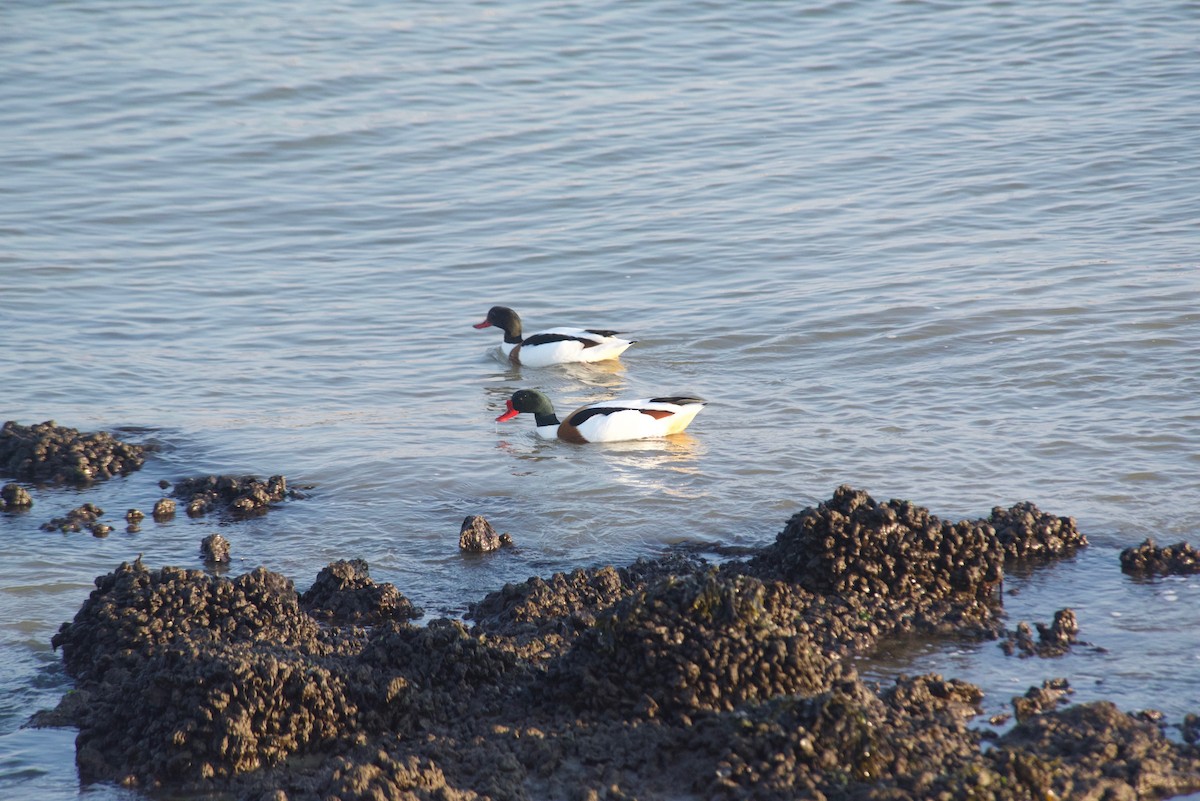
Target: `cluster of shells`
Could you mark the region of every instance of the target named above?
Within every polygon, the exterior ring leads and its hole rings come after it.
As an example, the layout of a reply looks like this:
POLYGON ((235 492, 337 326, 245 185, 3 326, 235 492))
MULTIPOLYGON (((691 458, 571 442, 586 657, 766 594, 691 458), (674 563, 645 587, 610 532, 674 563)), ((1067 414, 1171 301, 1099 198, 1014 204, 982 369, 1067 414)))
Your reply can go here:
MULTIPOLYGON (((58 714, 78 728, 80 773, 135 785, 273 799, 610 797, 819 798, 979 797, 1000 800, 1058 796, 1098 797, 1119 776, 1138 776, 1136 792, 1150 795, 1200 788, 1200 751, 1169 741, 1158 727, 1099 703, 1058 711, 1050 689, 1017 702, 1025 721, 981 751, 980 733, 965 723, 978 709, 979 689, 935 676, 904 678, 881 690, 861 682, 843 656, 908 630, 919 613, 995 623, 1006 555, 1055 555, 1085 542, 1069 523, 1022 505, 987 520, 948 525, 909 503, 880 503, 846 486, 827 502, 793 517, 775 542, 748 559, 709 566, 692 556, 585 570, 506 586, 471 607, 474 627, 446 617, 413 626, 416 610, 393 586, 376 584, 361 560, 333 563, 303 596, 285 578, 261 569, 232 580, 193 571, 126 565, 97 580, 97 590, 54 640, 81 692, 68 696, 58 714), (1088 756, 1102 745, 1104 761, 1088 756)), ((1044 636, 1062 645, 1073 638, 1078 622, 1064 614, 1044 636)))
POLYGON ((82 434, 76 429, 56 425, 54 420, 27 426, 8 420, 0 430, 0 472, 21 480, 42 483, 64 483, 82 485, 139 470, 144 463, 144 447, 123 442, 106 432, 82 434))

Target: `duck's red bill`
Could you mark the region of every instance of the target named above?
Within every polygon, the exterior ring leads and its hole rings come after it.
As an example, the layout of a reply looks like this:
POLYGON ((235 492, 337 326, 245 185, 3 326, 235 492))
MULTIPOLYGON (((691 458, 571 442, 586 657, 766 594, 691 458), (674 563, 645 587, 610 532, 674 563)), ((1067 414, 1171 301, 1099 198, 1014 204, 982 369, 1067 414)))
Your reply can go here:
POLYGON ((496 422, 502 423, 506 420, 511 420, 522 413, 512 407, 512 398, 509 398, 507 403, 509 404, 509 410, 504 412, 504 414, 496 418, 496 422))
POLYGON ((507 400, 507 411, 496 418, 497 422, 509 421, 520 414, 513 406, 511 399, 507 400))
POLYGON ((493 324, 486 320, 482 322, 472 326, 476 329, 481 329, 489 327, 493 324))

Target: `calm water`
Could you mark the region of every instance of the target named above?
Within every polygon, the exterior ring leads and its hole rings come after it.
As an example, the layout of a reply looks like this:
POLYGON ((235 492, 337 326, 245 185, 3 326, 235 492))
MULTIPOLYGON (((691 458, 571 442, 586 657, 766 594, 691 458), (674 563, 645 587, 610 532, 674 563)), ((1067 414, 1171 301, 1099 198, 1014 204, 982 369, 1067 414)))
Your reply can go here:
POLYGON ((34 799, 130 797, 110 787, 79 788, 71 732, 19 728, 70 687, 48 640, 87 597, 93 578, 142 553, 149 564, 199 566, 198 542, 218 524, 181 518, 126 535, 120 516, 161 496, 156 481, 215 472, 282 473, 314 493, 256 520, 225 527, 239 573, 263 563, 306 586, 330 559, 360 557, 433 614, 455 614, 502 582, 600 562, 624 563, 678 541, 766 544, 792 513, 826 498, 844 482, 957 519, 1023 500, 1077 520, 1094 545, 1074 561, 1008 581, 1011 625, 1075 607, 1089 647, 1056 661, 1005 658, 995 644, 915 643, 863 668, 874 675, 933 669, 981 683, 991 712, 1045 677, 1068 676, 1081 700, 1108 696, 1128 710, 1200 711, 1200 577, 1134 582, 1119 574, 1118 551, 1145 538, 1200 542, 1200 58, 1200 7, 1186 2, 812 2, 289 2, 175 4, 7 0, 0 20, 0 418, 112 430, 161 447, 140 473, 86 491, 37 489, 32 513, 0 516, 0 795, 34 799), (689 392, 712 402, 686 434, 668 441, 582 448, 535 440, 530 420, 492 423, 514 388, 541 387, 563 407, 610 397, 689 392), (561 324, 619 328, 640 340, 617 366, 515 370, 493 357, 499 334, 469 328, 496 302, 517 307, 530 330, 561 324), (458 524, 469 513, 483 513, 520 547, 482 560, 457 554, 458 524), (107 539, 39 532, 39 524, 87 500, 104 507, 117 530, 107 539))

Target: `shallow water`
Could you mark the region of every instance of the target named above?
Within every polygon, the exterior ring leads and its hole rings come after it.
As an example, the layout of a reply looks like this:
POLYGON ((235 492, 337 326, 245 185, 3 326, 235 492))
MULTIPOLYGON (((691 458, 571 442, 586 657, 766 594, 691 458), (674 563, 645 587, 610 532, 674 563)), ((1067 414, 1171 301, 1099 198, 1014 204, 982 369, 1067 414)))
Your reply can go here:
POLYGON ((87 500, 106 508, 108 523, 161 497, 158 481, 208 473, 283 474, 312 493, 257 520, 219 527, 232 543, 236 574, 262 564, 307 585, 330 559, 358 556, 432 614, 454 614, 504 582, 600 562, 622 564, 676 542, 766 544, 792 514, 848 482, 880 498, 905 497, 946 518, 976 517, 1023 499, 1076 519, 1094 545, 1075 560, 1006 581, 1010 620, 1050 621, 1056 608, 1076 608, 1087 647, 1054 661, 1006 658, 994 643, 917 642, 863 667, 871 676, 933 669, 982 684, 990 713, 1043 678, 1067 676, 1080 700, 1107 696, 1128 710, 1200 711, 1199 577, 1134 582, 1119 573, 1118 551, 1145 538, 1199 540, 1194 508, 1200 483, 1200 159, 1200 14, 1188 3, 932 3, 361 3, 209 3, 187 8, 120 2, 9 2, 0 13, 0 414, 26 424, 49 419, 84 430, 131 428, 126 437, 160 446, 142 472, 83 491, 35 487, 31 513, 0 516, 7 557, 0 575, 0 788, 31 799, 129 797, 112 787, 78 787, 70 732, 32 732, 19 726, 70 688, 48 640, 85 600, 94 577, 141 553, 148 564, 199 565, 198 542, 219 524, 180 518, 103 538, 41 533, 39 524, 87 500), (530 420, 492 423, 513 389, 538 386, 566 410, 586 401, 687 391, 711 401, 686 434, 669 440, 583 448, 535 440, 530 420), (563 324, 620 328, 639 340, 618 365, 543 370, 514 368, 494 357, 498 333, 470 329, 495 302, 518 308, 529 330, 563 324), (458 524, 474 512, 514 535, 518 548, 481 559, 457 554, 458 524))

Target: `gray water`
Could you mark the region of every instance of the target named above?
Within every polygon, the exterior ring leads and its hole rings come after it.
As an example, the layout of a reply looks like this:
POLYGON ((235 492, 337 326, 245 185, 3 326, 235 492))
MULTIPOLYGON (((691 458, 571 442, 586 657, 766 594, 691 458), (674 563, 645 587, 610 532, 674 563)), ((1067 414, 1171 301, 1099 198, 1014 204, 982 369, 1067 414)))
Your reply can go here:
POLYGON ((597 563, 623 564, 680 542, 766 545, 792 513, 829 497, 840 483, 916 502, 951 520, 1025 500, 1077 521, 1093 545, 1074 560, 1007 580, 1009 621, 1047 621, 1064 605, 1076 609, 1087 645, 1056 661, 1007 658, 994 643, 920 642, 894 647, 860 668, 870 676, 934 670, 980 683, 989 713, 1043 678, 1067 676, 1080 700, 1111 698, 1124 709, 1161 708, 1172 722, 1200 707, 1200 577, 1135 582, 1119 573, 1118 552, 1147 538, 1200 541, 1200 7, 1186 2, 415 2, 165 3, 9 0, 0 7, 0 380, 1 418, 110 431, 159 448, 140 473, 85 490, 36 488, 31 513, 0 516, 0 795, 27 799, 126 798, 124 790, 78 786, 71 732, 20 728, 71 687, 48 641, 88 596, 94 577, 129 559, 199 568, 198 541, 217 529, 232 542, 235 574, 262 564, 306 586, 329 560, 359 556, 431 614, 455 615, 501 583, 597 563), (688 392, 711 401, 686 434, 666 440, 584 447, 536 440, 529 419, 494 424, 506 396, 519 387, 541 387, 564 409, 597 399, 688 392), (284 474, 312 496, 236 525, 185 518, 125 534, 121 516, 162 496, 156 482, 209 473, 284 474), (495 357, 498 333, 471 329, 496 302, 519 309, 529 330, 558 325, 617 327, 639 340, 616 365, 540 370, 513 368, 495 357), (514 535, 518 548, 477 560, 458 555, 458 524, 474 512, 514 535), (117 528, 107 539, 38 531, 39 524, 88 500, 117 528))

